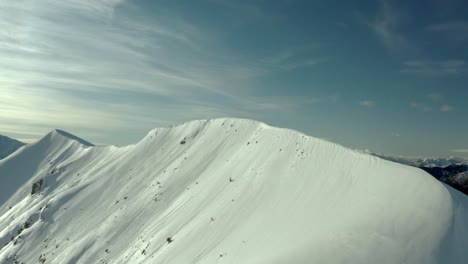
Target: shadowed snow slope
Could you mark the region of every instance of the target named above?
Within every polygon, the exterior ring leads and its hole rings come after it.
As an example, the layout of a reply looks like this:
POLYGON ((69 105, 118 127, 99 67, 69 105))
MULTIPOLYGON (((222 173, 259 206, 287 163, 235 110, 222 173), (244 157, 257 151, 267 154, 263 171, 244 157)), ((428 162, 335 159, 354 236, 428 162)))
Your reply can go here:
POLYGON ((275 128, 255 121, 235 119, 219 119, 204 121, 194 121, 176 127, 155 129, 137 144, 125 147, 95 147, 64 132, 54 131, 38 142, 26 147, 0 162, 0 263, 130 263, 242 263, 246 264, 307 263, 464 263, 468 256, 465 249, 468 241, 468 201, 466 196, 446 186, 419 169, 390 162, 286 129, 275 128))
POLYGON ((19 148, 26 144, 24 143, 8 137, 0 135, 0 160, 6 157, 17 150, 19 148))

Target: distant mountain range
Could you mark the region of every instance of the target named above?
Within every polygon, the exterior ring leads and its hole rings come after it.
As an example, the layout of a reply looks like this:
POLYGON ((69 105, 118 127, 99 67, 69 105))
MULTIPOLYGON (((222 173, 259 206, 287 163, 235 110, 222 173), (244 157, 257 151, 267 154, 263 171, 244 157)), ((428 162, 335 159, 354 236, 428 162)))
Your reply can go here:
POLYGON ((373 155, 391 161, 411 166, 420 168, 427 172, 439 180, 468 195, 468 160, 462 158, 454 157, 430 158, 413 158, 394 156, 382 155, 384 154, 370 153, 373 155))
POLYGON ((17 150, 19 148, 25 145, 25 143, 19 141, 5 136, 0 135, 0 160, 6 157, 17 150))
POLYGON ((416 167, 444 167, 452 165, 468 164, 468 160, 463 158, 455 157, 413 157, 393 156, 377 153, 369 153, 371 154, 387 160, 396 162, 402 164, 408 165, 416 167))

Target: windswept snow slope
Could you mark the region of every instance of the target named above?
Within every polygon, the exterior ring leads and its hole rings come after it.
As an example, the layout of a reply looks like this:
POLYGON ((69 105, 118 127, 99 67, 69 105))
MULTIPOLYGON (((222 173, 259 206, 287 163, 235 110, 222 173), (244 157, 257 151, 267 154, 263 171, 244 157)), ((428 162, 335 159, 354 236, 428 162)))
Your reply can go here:
POLYGON ((310 263, 464 263, 468 256, 465 249, 468 241, 468 201, 466 196, 446 186, 419 169, 390 162, 286 129, 279 129, 254 121, 234 119, 219 119, 206 121, 194 121, 176 127, 155 129, 137 144, 125 147, 95 147, 71 135, 54 131, 38 142, 26 147, 0 162, 0 263, 166 263, 241 263, 245 264, 310 263))

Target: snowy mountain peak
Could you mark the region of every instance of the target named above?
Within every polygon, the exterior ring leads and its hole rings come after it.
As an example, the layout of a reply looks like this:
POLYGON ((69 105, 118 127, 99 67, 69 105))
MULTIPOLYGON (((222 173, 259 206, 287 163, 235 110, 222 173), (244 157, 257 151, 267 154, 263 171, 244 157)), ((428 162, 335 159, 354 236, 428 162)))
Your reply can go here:
POLYGON ((0 135, 0 160, 6 157, 14 152, 19 148, 24 145, 26 144, 24 143, 6 136, 0 135))
POLYGON ((215 137, 227 137, 231 135, 240 136, 246 134, 253 134, 258 135, 258 133, 266 131, 275 131, 272 133, 286 133, 294 137, 298 137, 302 139, 307 139, 311 141, 320 142, 338 147, 342 147, 340 145, 304 134, 300 132, 286 128, 279 128, 256 120, 237 118, 217 118, 213 119, 203 119, 190 121, 176 125, 152 129, 139 143, 143 144, 149 140, 155 138, 156 134, 171 131, 171 133, 180 135, 181 141, 195 138, 202 131, 210 130, 211 131, 222 129, 224 129, 224 133, 220 133, 215 137))
POLYGON ((94 146, 93 144, 83 139, 65 131, 58 129, 54 129, 44 136, 40 141, 51 141, 51 142, 55 141, 59 141, 63 142, 64 140, 67 141, 75 141, 85 146, 94 146))

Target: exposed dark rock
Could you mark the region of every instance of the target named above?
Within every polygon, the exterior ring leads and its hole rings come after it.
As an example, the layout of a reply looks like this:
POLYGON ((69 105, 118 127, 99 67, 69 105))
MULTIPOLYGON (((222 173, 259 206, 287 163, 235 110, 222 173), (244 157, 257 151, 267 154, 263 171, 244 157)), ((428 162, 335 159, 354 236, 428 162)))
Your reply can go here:
POLYGON ((424 170, 439 180, 468 195, 468 165, 464 164, 458 165, 453 164, 445 167, 419 167, 424 170))
POLYGON ((34 183, 33 182, 32 188, 31 195, 33 195, 39 192, 40 192, 41 189, 43 184, 43 179, 40 179, 40 180, 34 183))

